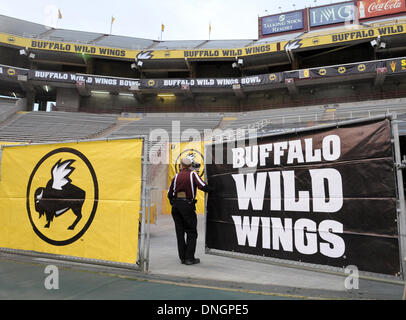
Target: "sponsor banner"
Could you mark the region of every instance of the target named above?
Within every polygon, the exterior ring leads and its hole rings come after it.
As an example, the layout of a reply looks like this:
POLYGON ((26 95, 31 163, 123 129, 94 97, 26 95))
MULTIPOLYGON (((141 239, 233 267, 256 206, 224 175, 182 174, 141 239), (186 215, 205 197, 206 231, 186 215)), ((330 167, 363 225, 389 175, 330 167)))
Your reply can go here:
POLYGON ((3 148, 1 163, 0 204, 0 247, 93 259, 135 264, 137 260, 139 213, 140 209, 141 178, 143 141, 139 139, 100 141, 58 144, 13 146, 3 148))
POLYGON ((119 87, 130 87, 134 85, 139 86, 140 83, 138 79, 131 79, 111 77, 100 76, 80 74, 69 73, 65 72, 49 71, 33 70, 29 70, 28 75, 28 79, 32 80, 36 80, 52 82, 77 83, 83 83, 89 86, 96 86, 119 87))
POLYGON ((197 88, 201 89, 206 88, 225 88, 232 89, 234 85, 241 85, 241 87, 247 87, 277 83, 282 82, 283 80, 283 73, 274 73, 270 74, 267 74, 237 78, 210 78, 188 79, 140 79, 140 89, 184 89, 182 90, 197 88))
POLYGON ((406 11, 406 5, 405 0, 362 0, 357 3, 358 10, 359 14, 359 18, 362 19, 380 16, 385 15, 394 14, 406 11))
POLYGON ((74 53, 79 54, 96 55, 108 57, 114 57, 129 60, 137 59, 140 60, 152 60, 157 59, 162 60, 175 59, 208 60, 219 58, 231 58, 265 54, 281 51, 285 51, 287 47, 293 50, 303 48, 314 47, 333 44, 340 44, 344 42, 361 40, 373 38, 379 36, 388 36, 406 33, 406 24, 394 24, 394 25, 372 28, 361 28, 358 30, 351 30, 344 32, 317 36, 287 41, 276 42, 260 45, 229 49, 203 49, 181 50, 129 50, 106 48, 102 48, 91 46, 60 43, 49 41, 36 40, 3 34, 0 33, 0 43, 31 49, 74 53), (39 42, 44 42, 40 46, 39 42), (120 51, 124 51, 123 56, 120 51))
POLYGON ((393 72, 403 71, 405 67, 404 59, 393 59, 388 62, 382 61, 377 61, 348 64, 340 66, 329 66, 317 68, 288 71, 276 73, 255 75, 238 78, 218 78, 184 79, 134 79, 91 75, 79 74, 64 72, 21 69, 0 65, 0 74, 13 74, 6 77, 15 77, 20 74, 28 74, 28 80, 77 84, 82 84, 89 88, 97 87, 110 89, 119 88, 124 88, 129 89, 133 86, 137 86, 140 90, 150 89, 163 90, 161 89, 176 90, 185 90, 210 88, 234 89, 236 84, 243 88, 252 88, 282 83, 288 78, 297 78, 301 79, 369 73, 375 72, 378 67, 386 66, 393 72))
POLYGON ((342 3, 333 5, 311 8, 309 10, 309 17, 310 27, 314 27, 327 25, 341 23, 348 21, 349 22, 354 20, 355 7, 353 1, 342 3))
POLYGON ((261 36, 272 34, 285 32, 289 31, 300 30, 304 28, 304 12, 302 11, 298 11, 276 15, 268 16, 260 18, 261 30, 261 36))
POLYGON ((261 85, 266 85, 271 84, 280 83, 284 81, 284 73, 273 73, 269 74, 263 74, 255 76, 249 76, 240 78, 240 83, 242 87, 249 87, 261 85))
MULTIPOLYGON (((180 168, 180 160, 184 157, 189 157, 192 162, 192 169, 196 171, 204 181, 204 141, 190 141, 192 142, 170 143, 169 157, 168 180, 168 190, 173 177, 179 172, 180 168)), ((204 214, 205 204, 205 196, 203 191, 197 189, 196 200, 197 200, 196 207, 196 214, 204 214)), ((165 213, 171 213, 171 207, 165 193, 165 200, 167 203, 166 207, 169 211, 165 213)))
POLYGON ((353 75, 367 73, 375 73, 377 68, 382 64, 378 62, 364 62, 364 63, 345 65, 339 66, 327 67, 307 69, 308 71, 309 77, 313 78, 337 76, 346 75, 353 75))
POLYGON ((206 149, 206 158, 210 153, 212 162, 206 164, 206 173, 209 184, 215 185, 216 192, 210 193, 207 200, 206 246, 213 249, 342 268, 354 264, 361 271, 392 275, 400 275, 400 264, 396 205, 396 194, 390 126, 389 120, 383 120, 300 133, 261 137, 250 145, 247 140, 233 146, 229 142, 222 145, 221 161, 215 161, 219 155, 214 150, 214 144, 206 149))
MULTIPOLYGON (((140 60, 154 60, 183 59, 208 60, 220 58, 231 58, 265 54, 281 51, 285 51, 287 46, 293 50, 300 48, 314 47, 332 44, 341 44, 342 42, 362 40, 380 36, 388 36, 406 33, 406 24, 394 24, 394 25, 372 28, 361 28, 357 30, 352 29, 345 32, 329 34, 287 41, 275 42, 258 45, 230 49, 226 48, 220 49, 202 49, 180 50, 133 50, 109 48, 103 48, 95 46, 85 45, 71 44, 63 42, 57 42, 26 38, 0 33, 0 43, 28 49, 42 50, 73 53, 78 54, 101 56, 110 57, 132 61, 135 59, 140 60)), ((323 18, 323 22, 327 21, 329 16, 327 14, 327 18, 323 18)), ((323 9, 323 7, 312 9, 323 9)))
POLYGON ((19 75, 27 75, 28 71, 28 69, 19 68, 10 66, 2 65, 0 65, 0 78, 8 79, 13 78, 17 79, 19 75))
POLYGON ((72 53, 93 56, 101 56, 122 59, 131 60, 135 59, 139 60, 162 59, 198 59, 233 58, 237 56, 241 57, 274 52, 277 52, 277 43, 249 46, 241 48, 203 49, 181 50, 132 50, 120 48, 101 47, 92 45, 78 44, 45 40, 27 38, 1 33, 0 34, 0 43, 35 50, 41 50, 61 52, 72 53))
POLYGON ((201 78, 199 79, 140 79, 140 89, 171 89, 204 88, 231 88, 235 84, 239 84, 239 78, 201 78))
POLYGON ((406 58, 400 58, 396 59, 386 60, 386 65, 388 73, 401 73, 406 72, 406 58))
POLYGON ((271 43, 267 44, 253 46, 243 47, 245 48, 229 49, 226 48, 222 49, 200 49, 186 50, 182 51, 183 53, 183 58, 194 59, 220 58, 227 58, 227 57, 231 58, 248 56, 260 54, 264 54, 278 51, 277 50, 277 43, 271 43))
POLYGON ((383 37, 386 36, 397 35, 406 33, 406 24, 395 24, 395 25, 372 28, 363 28, 358 30, 354 30, 343 32, 324 35, 281 42, 281 49, 286 51, 286 48, 290 48, 294 50, 301 48, 307 48, 311 47, 335 44, 340 45, 344 42, 356 41, 375 38, 379 36, 383 37))

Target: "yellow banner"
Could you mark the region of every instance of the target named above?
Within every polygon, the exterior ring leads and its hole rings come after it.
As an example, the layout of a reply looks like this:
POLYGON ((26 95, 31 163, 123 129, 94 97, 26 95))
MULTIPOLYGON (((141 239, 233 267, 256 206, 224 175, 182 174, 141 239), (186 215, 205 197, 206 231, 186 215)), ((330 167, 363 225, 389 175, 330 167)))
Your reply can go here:
POLYGON ((128 59, 138 59, 142 60, 155 59, 182 59, 186 58, 190 59, 233 58, 275 52, 277 47, 276 43, 251 46, 241 48, 205 49, 179 50, 130 50, 122 48, 101 47, 92 45, 37 39, 27 38, 1 33, 0 34, 0 43, 30 49, 82 54, 92 56, 101 56, 128 59))
MULTIPOLYGON (((181 158, 185 157, 189 157, 192 161, 193 164, 192 167, 199 175, 203 180, 204 176, 204 142, 190 142, 174 143, 170 143, 169 154, 168 182, 168 190, 173 177, 179 172, 180 168, 180 162, 181 158)), ((199 190, 198 189, 196 197, 197 201, 196 206, 196 214, 204 214, 205 208, 205 196, 203 191, 199 190)), ((170 213, 170 209, 171 207, 166 197, 167 204, 165 208, 169 208, 166 213, 170 213)))
POLYGON ((393 25, 371 28, 367 28, 363 27, 355 28, 350 27, 342 32, 336 33, 324 34, 316 36, 307 37, 305 36, 304 38, 281 42, 280 50, 284 50, 288 47, 295 49, 327 45, 336 44, 342 44, 343 42, 356 41, 370 39, 375 38, 379 36, 383 37, 406 33, 406 24, 397 24, 393 25))
POLYGON ((113 58, 146 60, 153 59, 191 59, 202 60, 222 58, 232 58, 273 53, 273 52, 284 51, 288 48, 295 50, 300 48, 313 47, 369 39, 379 36, 383 37, 406 33, 406 24, 394 24, 390 25, 377 27, 368 27, 353 25, 349 25, 343 32, 335 33, 330 33, 321 31, 321 35, 308 36, 305 33, 302 38, 278 42, 271 42, 263 44, 237 48, 206 49, 162 50, 130 50, 122 48, 103 47, 94 45, 37 39, 28 38, 2 33, 0 33, 0 43, 30 49, 73 53, 94 56, 115 57, 113 58))
POLYGON ((137 260, 138 232, 140 217, 140 203, 143 141, 139 139, 100 141, 60 144, 12 146, 3 148, 1 163, 0 198, 0 247, 41 252, 62 255, 134 264, 137 260))
POLYGON ((92 45, 54 41, 28 38, 0 33, 0 43, 30 49, 74 53, 95 56, 99 56, 112 57, 126 59, 139 59, 143 60, 154 59, 202 59, 231 58, 273 53, 279 51, 283 51, 287 48, 295 49, 320 46, 374 38, 378 36, 382 37, 406 33, 406 24, 396 24, 392 25, 369 28, 361 26, 350 26, 342 32, 336 33, 324 33, 314 36, 308 36, 305 34, 302 38, 279 42, 273 42, 239 48, 203 49, 177 50, 131 50, 120 48, 103 47, 92 45))

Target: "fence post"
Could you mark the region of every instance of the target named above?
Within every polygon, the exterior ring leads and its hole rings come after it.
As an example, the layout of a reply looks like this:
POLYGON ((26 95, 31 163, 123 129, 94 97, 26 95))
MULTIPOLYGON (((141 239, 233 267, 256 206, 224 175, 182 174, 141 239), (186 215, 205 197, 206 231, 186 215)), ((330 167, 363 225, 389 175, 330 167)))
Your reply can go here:
POLYGON ((406 238, 405 231, 406 215, 405 200, 403 183, 402 168, 402 163, 400 145, 398 127, 397 119, 397 115, 398 114, 394 113, 391 118, 391 123, 393 139, 394 148, 396 179, 397 177, 397 187, 398 191, 397 208, 398 220, 397 218, 398 227, 399 241, 400 251, 399 249, 400 256, 400 260, 402 275, 403 280, 404 278, 405 262, 404 258, 406 257, 406 238))

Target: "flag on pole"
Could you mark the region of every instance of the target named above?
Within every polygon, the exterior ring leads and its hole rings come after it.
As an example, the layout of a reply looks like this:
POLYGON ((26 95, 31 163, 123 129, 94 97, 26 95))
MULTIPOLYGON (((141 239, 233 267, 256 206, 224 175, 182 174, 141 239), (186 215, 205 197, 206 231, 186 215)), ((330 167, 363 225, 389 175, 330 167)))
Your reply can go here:
POLYGON ((112 27, 115 20, 114 16, 113 15, 111 19, 110 34, 112 33, 112 27))
POLYGON ((58 19, 62 19, 62 14, 59 8, 58 10, 58 19))
POLYGON ((161 36, 160 37, 162 42, 162 33, 164 32, 165 26, 162 22, 161 25, 161 36))
POLYGON ((209 22, 209 38, 210 40, 211 30, 211 22, 209 22))

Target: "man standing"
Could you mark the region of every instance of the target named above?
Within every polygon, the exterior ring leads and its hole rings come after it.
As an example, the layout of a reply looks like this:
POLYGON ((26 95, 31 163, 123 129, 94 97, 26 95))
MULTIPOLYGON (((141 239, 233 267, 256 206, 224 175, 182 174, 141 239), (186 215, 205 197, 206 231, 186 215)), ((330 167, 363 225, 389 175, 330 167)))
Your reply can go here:
POLYGON ((172 180, 168 193, 168 197, 172 207, 172 215, 175 225, 179 258, 180 258, 182 264, 191 265, 199 263, 200 259, 194 257, 198 233, 197 230, 197 218, 195 210, 195 199, 197 188, 205 192, 213 191, 211 187, 203 181, 195 171, 191 170, 192 163, 190 159, 186 157, 181 159, 181 168, 180 172, 176 174, 172 180))

